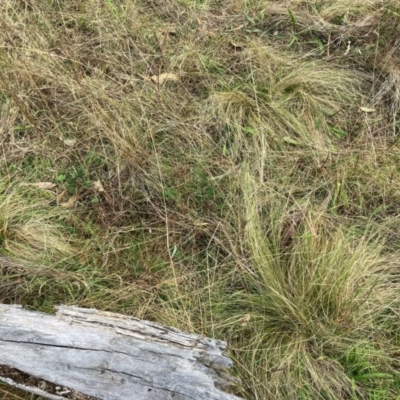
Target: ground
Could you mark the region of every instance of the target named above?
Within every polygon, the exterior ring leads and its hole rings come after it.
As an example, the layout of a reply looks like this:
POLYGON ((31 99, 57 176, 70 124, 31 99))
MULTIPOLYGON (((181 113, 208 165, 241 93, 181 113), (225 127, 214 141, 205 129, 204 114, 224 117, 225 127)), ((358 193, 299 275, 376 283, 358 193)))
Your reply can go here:
MULTIPOLYGON (((399 168, 400 54, 400 7, 397 0, 132 0, 28 0, 3 0, 0 5, 0 301, 51 313, 56 304, 73 304, 126 314, 227 341, 235 372, 242 382, 233 392, 247 399, 397 399, 400 394, 399 341, 400 172, 399 168)), ((0 399, 31 399, 0 385, 0 399)))

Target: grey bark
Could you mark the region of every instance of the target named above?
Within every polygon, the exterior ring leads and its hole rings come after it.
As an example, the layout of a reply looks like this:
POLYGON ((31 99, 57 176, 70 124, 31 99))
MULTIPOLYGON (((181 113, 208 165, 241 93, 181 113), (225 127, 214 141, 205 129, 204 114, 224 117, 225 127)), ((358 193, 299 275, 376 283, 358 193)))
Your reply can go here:
POLYGON ((0 304, 0 364, 37 378, 34 385, 18 382, 12 378, 12 374, 5 376, 0 373, 0 380, 51 399, 74 398, 78 399, 86 397, 71 397, 71 393, 78 393, 104 400, 150 400, 157 399, 190 400, 231 400, 239 398, 225 391, 237 381, 226 372, 232 365, 232 361, 225 355, 226 343, 218 340, 186 333, 176 329, 118 314, 74 307, 63 306, 57 307, 57 315, 52 315, 24 310, 20 306, 0 304))

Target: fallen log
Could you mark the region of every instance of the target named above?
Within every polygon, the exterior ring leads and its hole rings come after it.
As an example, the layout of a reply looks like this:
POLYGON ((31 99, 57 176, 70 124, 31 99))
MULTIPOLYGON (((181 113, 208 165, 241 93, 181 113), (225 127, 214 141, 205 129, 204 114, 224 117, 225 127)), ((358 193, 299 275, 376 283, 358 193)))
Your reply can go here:
POLYGON ((57 315, 52 315, 24 310, 21 306, 0 304, 0 381, 49 399, 104 400, 152 400, 158 399, 189 400, 233 400, 239 398, 227 392, 230 386, 238 381, 227 373, 233 362, 224 354, 226 343, 221 341, 183 332, 177 329, 123 315, 91 309, 65 306, 57 307, 57 315))

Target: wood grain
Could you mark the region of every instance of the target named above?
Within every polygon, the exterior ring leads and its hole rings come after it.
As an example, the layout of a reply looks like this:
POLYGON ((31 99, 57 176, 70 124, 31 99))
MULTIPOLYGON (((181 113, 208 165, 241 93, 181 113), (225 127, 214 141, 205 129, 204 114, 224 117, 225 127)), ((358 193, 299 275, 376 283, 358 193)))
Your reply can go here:
POLYGON ((226 343, 217 340, 183 332, 177 329, 118 314, 74 307, 61 306, 57 308, 57 315, 52 315, 29 311, 14 305, 0 305, 0 364, 6 365, 43 380, 100 399, 109 400, 140 399, 172 399, 177 400, 200 399, 210 399, 231 400, 239 398, 225 391, 235 380, 225 371, 232 366, 231 360, 225 356, 226 343))

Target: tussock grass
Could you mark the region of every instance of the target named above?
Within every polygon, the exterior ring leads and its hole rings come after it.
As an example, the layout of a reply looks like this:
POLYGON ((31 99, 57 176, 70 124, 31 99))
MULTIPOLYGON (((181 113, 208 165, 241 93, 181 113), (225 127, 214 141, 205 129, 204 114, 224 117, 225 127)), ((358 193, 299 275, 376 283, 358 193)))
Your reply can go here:
POLYGON ((374 95, 368 101, 373 104, 377 104, 386 96, 389 105, 389 112, 392 116, 398 114, 398 97, 395 83, 399 74, 393 55, 399 45, 398 37, 399 33, 398 17, 399 7, 397 1, 388 1, 383 3, 375 0, 367 1, 353 1, 349 2, 336 0, 332 1, 312 2, 291 1, 284 4, 279 2, 268 2, 259 7, 262 17, 259 22, 280 35, 285 35, 291 38, 290 43, 311 54, 322 56, 328 61, 335 60, 342 64, 353 64, 359 69, 374 71, 371 75, 374 80, 374 95))
POLYGON ((376 373, 388 374, 384 378, 392 378, 396 372, 397 366, 376 342, 371 349, 364 348, 372 345, 365 338, 378 335, 385 323, 392 324, 394 315, 390 312, 397 307, 397 289, 389 280, 396 270, 394 259, 390 262, 382 254, 382 246, 378 239, 370 236, 367 232, 359 239, 335 226, 323 212, 308 211, 306 207, 301 207, 300 214, 289 214, 290 222, 296 226, 288 226, 288 220, 282 217, 285 213, 285 204, 276 200, 269 203, 268 218, 263 217, 257 199, 260 195, 253 180, 246 174, 243 179, 247 214, 246 240, 250 251, 251 266, 248 270, 245 290, 233 293, 226 302, 227 309, 235 309, 238 314, 234 331, 242 340, 245 336, 252 344, 243 349, 237 348, 240 359, 245 358, 252 367, 249 376, 264 376, 261 381, 254 381, 253 386, 259 388, 258 395, 262 398, 275 398, 283 395, 295 398, 342 398, 348 396, 368 396, 368 392, 354 386, 354 379, 361 378, 361 374, 376 373), (358 348, 368 360, 368 369, 353 371, 357 377, 349 375, 348 353, 358 348), (297 229, 297 234, 285 241, 289 229, 297 229))
MULTIPOLYGON (((52 199, 45 191, 33 187, 18 185, 14 185, 8 180, 3 179, 0 183, 1 188, 0 203, 0 225, 1 253, 0 257, 1 279, 1 300, 9 302, 24 302, 25 295, 31 296, 34 292, 38 297, 34 299, 33 306, 40 297, 42 289, 46 286, 55 284, 61 287, 82 283, 82 275, 73 273, 70 268, 76 263, 77 256, 84 249, 75 247, 74 239, 68 228, 68 219, 64 210, 51 206, 52 199)), ((55 290, 51 295, 57 298, 55 290)), ((51 305, 46 308, 51 310, 51 305)))
MULTIPOLYGON (((256 42, 243 51, 242 57, 250 75, 242 82, 231 86, 239 87, 232 90, 220 91, 212 94, 210 98, 211 102, 208 113, 214 112, 217 126, 228 132, 225 146, 237 149, 246 148, 246 142, 251 142, 250 147, 254 147, 254 141, 248 140, 252 135, 262 137, 267 148, 274 150, 294 145, 315 149, 320 154, 326 154, 332 147, 332 117, 340 116, 344 119, 348 117, 348 110, 355 107, 356 103, 362 96, 363 75, 326 66, 322 63, 299 59, 256 42)), ((258 159, 262 154, 257 154, 258 159)))
POLYGON ((5 249, 10 255, 33 262, 39 263, 45 257, 49 257, 54 262, 60 261, 64 258, 71 257, 75 252, 69 240, 67 231, 62 225, 62 213, 55 213, 50 210, 49 204, 51 200, 46 194, 36 193, 40 190, 29 188, 13 187, 8 183, 3 182, 1 191, 6 193, 0 197, 0 215, 2 238, 2 243, 5 249))
MULTIPOLYGON (((226 340, 242 383, 232 390, 248 399, 397 399, 400 387, 398 357, 399 336, 398 307, 399 208, 398 81, 399 12, 397 1, 225 1, 107 1, 55 2, 6 0, 0 3, 0 149, 0 300, 50 312, 54 304, 69 303, 128 314, 226 340), (30 184, 49 181, 56 186, 45 190, 30 184)), ((19 393, 0 387, 3 398, 23 398, 19 393)))

